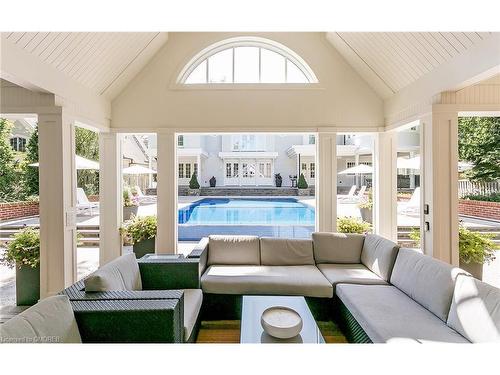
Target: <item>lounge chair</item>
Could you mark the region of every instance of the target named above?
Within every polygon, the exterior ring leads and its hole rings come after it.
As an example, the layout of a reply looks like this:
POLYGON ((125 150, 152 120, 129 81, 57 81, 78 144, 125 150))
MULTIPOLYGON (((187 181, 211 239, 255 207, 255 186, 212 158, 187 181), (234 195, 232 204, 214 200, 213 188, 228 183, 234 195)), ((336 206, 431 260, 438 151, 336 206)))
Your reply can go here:
POLYGON ((410 214, 417 215, 420 213, 420 187, 417 187, 413 192, 411 197, 409 201, 407 202, 401 203, 398 207, 398 213, 401 214, 412 215, 410 214))
POLYGON ((90 202, 86 194, 82 188, 77 188, 77 211, 84 212, 89 211, 91 216, 92 214, 93 216, 93 209, 99 208, 99 203, 95 202, 90 202))
POLYGON ((360 203, 361 201, 364 197, 365 192, 367 188, 367 186, 363 185, 360 189, 357 194, 352 196, 352 197, 342 199, 341 201, 344 203, 360 203))
POLYGON ((135 189, 135 194, 138 199, 140 204, 145 203, 156 203, 157 201, 156 196, 150 196, 143 194, 143 193, 139 186, 136 185, 133 189, 134 191, 135 189))
POLYGON ((337 197, 338 200, 352 199, 356 190, 356 185, 352 185, 347 195, 343 194, 338 194, 337 197))

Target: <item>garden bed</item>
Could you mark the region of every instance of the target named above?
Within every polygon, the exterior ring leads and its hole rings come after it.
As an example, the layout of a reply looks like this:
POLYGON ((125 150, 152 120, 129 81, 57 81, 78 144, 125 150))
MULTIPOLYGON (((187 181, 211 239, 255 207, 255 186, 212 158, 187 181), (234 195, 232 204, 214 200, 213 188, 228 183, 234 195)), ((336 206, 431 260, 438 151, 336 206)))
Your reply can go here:
POLYGON ((31 216, 35 216, 39 214, 39 202, 29 201, 27 202, 18 202, 0 203, 0 220, 7 220, 25 217, 31 216))
POLYGON ((485 201, 471 200, 459 199, 458 207, 458 211, 460 215, 484 218, 489 219, 496 220, 500 220, 500 202, 491 202, 485 201))

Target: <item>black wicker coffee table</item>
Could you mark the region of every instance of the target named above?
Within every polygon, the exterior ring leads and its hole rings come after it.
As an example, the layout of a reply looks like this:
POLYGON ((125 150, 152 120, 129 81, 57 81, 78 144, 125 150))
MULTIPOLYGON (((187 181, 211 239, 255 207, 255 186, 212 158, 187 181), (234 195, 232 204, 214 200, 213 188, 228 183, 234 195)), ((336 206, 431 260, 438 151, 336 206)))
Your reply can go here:
POLYGON ((299 296, 243 296, 240 342, 243 343, 325 343, 324 339, 304 298, 299 296), (273 306, 285 306, 293 309, 301 316, 303 323, 303 328, 299 335, 290 339, 277 339, 265 333, 261 325, 261 317, 264 310, 273 306))

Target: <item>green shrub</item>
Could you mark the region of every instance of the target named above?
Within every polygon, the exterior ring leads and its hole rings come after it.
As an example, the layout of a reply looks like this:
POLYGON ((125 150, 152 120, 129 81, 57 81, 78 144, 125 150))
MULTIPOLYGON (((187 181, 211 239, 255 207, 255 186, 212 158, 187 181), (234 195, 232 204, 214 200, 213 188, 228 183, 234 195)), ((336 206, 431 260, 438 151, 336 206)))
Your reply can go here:
POLYGON ((138 204, 137 198, 133 195, 130 188, 126 187, 123 190, 123 203, 124 207, 126 207, 137 206, 138 204))
POLYGON ((307 189, 308 187, 308 185, 303 173, 301 173, 299 177, 298 184, 297 182, 297 187, 300 189, 307 189))
POLYGON ((363 201, 364 202, 358 204, 358 207, 361 208, 372 209, 373 207, 373 202, 372 191, 370 188, 368 191, 368 195, 367 199, 363 201))
POLYGON ((350 217, 338 217, 337 220, 337 231, 341 233, 357 233, 362 234, 367 232, 371 230, 371 225, 368 223, 356 218, 350 217))
POLYGON ((189 182, 189 188, 192 189, 199 189, 200 187, 199 183, 198 182, 197 177, 195 173, 193 173, 189 182))
POLYGON ((488 195, 467 195, 463 197, 463 199, 480 201, 499 202, 500 202, 500 192, 498 193, 492 193, 488 195))
POLYGON ((135 217, 125 226, 120 228, 120 233, 132 244, 155 237, 157 232, 157 216, 145 216, 143 217, 135 217))
MULTIPOLYGON (((461 261, 467 264, 472 263, 487 264, 495 259, 495 251, 500 249, 500 246, 495 244, 491 239, 496 235, 492 234, 471 231, 460 224, 459 229, 459 257, 461 261)), ((409 237, 420 245, 420 231, 413 228, 409 236, 409 237)))
POLYGON ((5 252, 0 260, 0 264, 13 268, 16 264, 20 267, 24 265, 35 268, 40 264, 40 237, 39 230, 27 227, 15 235, 13 240, 9 243, 5 252))

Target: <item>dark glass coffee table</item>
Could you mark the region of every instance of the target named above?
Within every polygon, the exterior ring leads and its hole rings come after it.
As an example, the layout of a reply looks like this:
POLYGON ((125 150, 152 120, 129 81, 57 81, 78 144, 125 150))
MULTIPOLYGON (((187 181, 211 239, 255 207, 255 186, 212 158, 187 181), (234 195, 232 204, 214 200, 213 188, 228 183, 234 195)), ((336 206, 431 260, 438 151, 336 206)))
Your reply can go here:
POLYGON ((240 342, 243 343, 325 343, 324 339, 304 298, 299 296, 243 296, 240 342), (299 335, 290 339, 277 339, 265 333, 261 325, 261 317, 264 310, 273 306, 285 306, 293 309, 301 316, 303 323, 303 328, 299 335))

